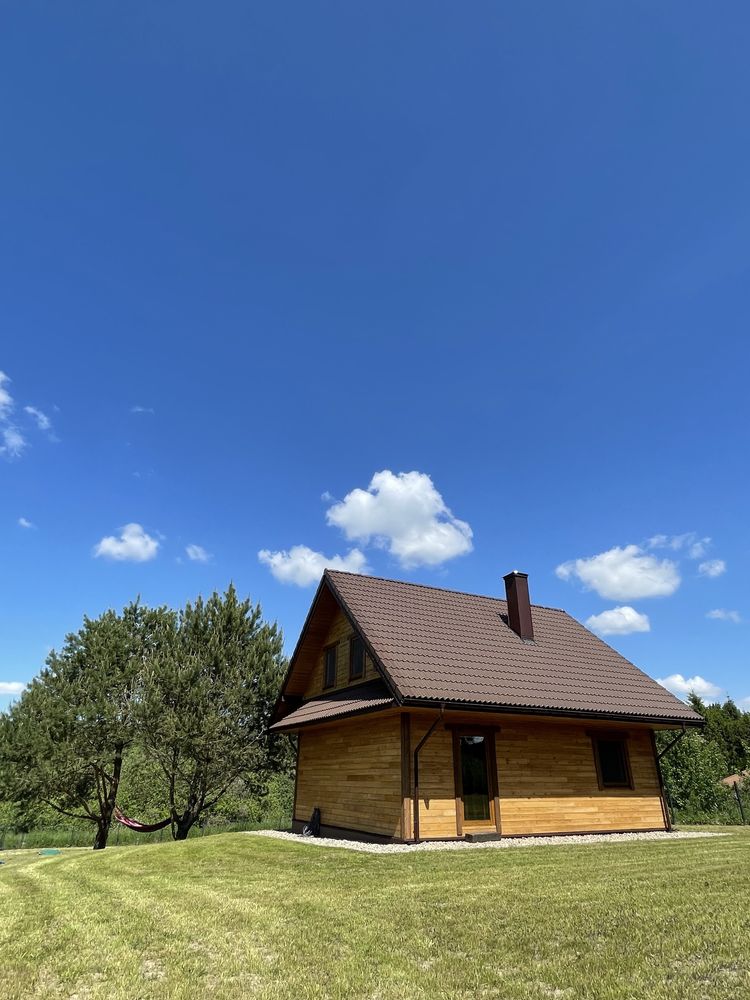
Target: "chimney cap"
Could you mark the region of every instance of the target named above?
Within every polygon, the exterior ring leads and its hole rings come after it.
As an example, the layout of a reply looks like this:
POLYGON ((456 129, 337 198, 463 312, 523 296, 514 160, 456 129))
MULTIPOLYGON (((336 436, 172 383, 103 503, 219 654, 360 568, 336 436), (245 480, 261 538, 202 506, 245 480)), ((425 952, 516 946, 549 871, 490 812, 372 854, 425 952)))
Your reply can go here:
POLYGON ((507 580, 514 577, 520 577, 528 579, 528 574, 515 569, 510 572, 504 575, 503 579, 507 580))

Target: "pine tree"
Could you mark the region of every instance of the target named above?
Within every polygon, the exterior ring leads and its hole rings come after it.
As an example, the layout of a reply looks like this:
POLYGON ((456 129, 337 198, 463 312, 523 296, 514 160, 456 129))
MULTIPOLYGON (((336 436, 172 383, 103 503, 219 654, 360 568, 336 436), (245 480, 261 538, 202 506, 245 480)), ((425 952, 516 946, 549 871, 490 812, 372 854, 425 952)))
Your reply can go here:
POLYGON ((124 757, 136 736, 133 708, 141 685, 141 675, 172 616, 165 609, 150 610, 135 602, 119 614, 110 610, 95 619, 86 618, 80 631, 68 635, 60 652, 51 651, 45 668, 5 716, 0 727, 0 772, 3 776, 2 796, 17 803, 23 811, 44 804, 63 815, 88 821, 95 826, 94 849, 106 847, 121 778, 124 757))
POLYGON ((252 606, 249 600, 240 601, 232 585, 223 597, 215 593, 205 602, 200 597, 181 612, 168 644, 164 645, 147 667, 137 717, 147 753, 158 761, 164 775, 174 839, 183 840, 204 812, 212 807, 238 777, 257 780, 269 766, 269 745, 267 729, 285 665, 282 653, 282 637, 276 625, 264 622, 260 605, 252 606))

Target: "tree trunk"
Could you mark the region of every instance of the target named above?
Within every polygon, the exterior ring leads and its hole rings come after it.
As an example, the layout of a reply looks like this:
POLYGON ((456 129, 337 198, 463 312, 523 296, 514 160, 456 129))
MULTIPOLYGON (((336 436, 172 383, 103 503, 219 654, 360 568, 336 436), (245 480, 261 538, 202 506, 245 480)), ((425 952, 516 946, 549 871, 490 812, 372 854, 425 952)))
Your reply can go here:
POLYGON ((175 821, 172 826, 172 833, 174 841, 179 841, 186 840, 192 827, 198 817, 188 814, 184 814, 175 821))
POLYGON ((110 824, 110 819, 105 820, 101 817, 97 822, 97 830, 93 846, 93 850, 102 850, 106 848, 109 834, 110 824))
POLYGON ((205 777, 198 772, 194 773, 190 783, 186 806, 182 813, 177 812, 176 769, 177 759, 175 754, 170 784, 170 806, 172 821, 171 828, 173 839, 178 842, 187 839, 190 830, 200 816, 205 804, 205 777))
POLYGON ((107 793, 102 802, 100 815, 97 820, 97 831, 93 847, 94 851, 106 848, 120 781, 123 758, 123 745, 117 745, 115 749, 115 755, 113 763, 113 772, 111 778, 106 779, 107 793))

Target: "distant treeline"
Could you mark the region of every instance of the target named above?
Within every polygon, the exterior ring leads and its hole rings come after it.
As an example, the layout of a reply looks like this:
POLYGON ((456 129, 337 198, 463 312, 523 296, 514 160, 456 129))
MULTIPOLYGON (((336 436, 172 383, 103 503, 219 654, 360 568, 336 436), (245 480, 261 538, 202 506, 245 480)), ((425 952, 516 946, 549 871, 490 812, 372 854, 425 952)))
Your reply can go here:
POLYGON ((187 604, 183 609, 149 608, 136 601, 118 613, 111 610, 94 619, 85 618, 81 629, 68 635, 61 650, 50 653, 45 666, 16 703, 0 717, 0 829, 23 832, 36 828, 58 828, 79 822, 91 826, 94 848, 105 848, 117 809, 145 824, 167 822, 174 839, 186 839, 192 827, 212 816, 250 825, 267 818, 280 823, 290 810, 294 748, 289 737, 268 737, 268 725, 286 667, 279 628, 263 620, 261 607, 239 599, 232 585, 225 594, 187 604))

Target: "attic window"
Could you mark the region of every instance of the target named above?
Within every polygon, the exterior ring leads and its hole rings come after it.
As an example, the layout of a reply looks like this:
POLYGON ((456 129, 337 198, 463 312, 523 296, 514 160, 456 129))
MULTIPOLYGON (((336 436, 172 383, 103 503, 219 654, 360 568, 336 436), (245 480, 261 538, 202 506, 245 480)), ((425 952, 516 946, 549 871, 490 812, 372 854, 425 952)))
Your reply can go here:
POLYGON ((326 648, 324 652, 324 680, 323 684, 324 688, 334 687, 336 681, 336 668, 337 664, 336 659, 336 644, 326 648))
POLYGON ((357 636, 353 636, 350 641, 350 645, 349 674, 350 680, 360 679, 364 677, 365 669, 365 663, 364 648, 362 640, 357 636))
POLYGON ((592 736, 597 775, 600 789, 619 788, 634 788, 626 739, 622 736, 598 736, 592 736))

